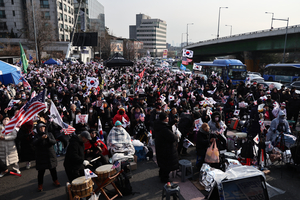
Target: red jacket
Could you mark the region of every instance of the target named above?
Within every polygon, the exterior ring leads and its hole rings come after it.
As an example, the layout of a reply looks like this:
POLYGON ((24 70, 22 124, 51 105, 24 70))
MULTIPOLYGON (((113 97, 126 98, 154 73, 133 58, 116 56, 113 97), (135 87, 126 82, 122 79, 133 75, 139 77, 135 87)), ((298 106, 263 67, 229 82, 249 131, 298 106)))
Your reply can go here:
POLYGON ((119 114, 119 110, 118 109, 117 113, 113 118, 113 125, 114 125, 116 121, 121 121, 119 122, 124 123, 122 121, 122 117, 124 117, 127 121, 128 123, 130 120, 125 111, 124 110, 124 114, 122 115, 119 114))

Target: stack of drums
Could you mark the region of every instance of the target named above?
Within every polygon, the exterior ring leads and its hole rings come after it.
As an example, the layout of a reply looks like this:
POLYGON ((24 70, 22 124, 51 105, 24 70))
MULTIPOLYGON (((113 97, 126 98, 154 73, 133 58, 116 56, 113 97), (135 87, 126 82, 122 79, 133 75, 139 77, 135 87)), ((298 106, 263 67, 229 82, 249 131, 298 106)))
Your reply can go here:
POLYGON ((98 178, 97 178, 100 184, 106 180, 108 178, 114 176, 117 172, 115 168, 113 169, 112 170, 113 165, 111 164, 107 164, 102 166, 101 166, 96 169, 95 174, 97 174, 98 178))
POLYGON ((89 196, 93 191, 93 186, 94 184, 91 178, 87 179, 86 179, 84 175, 73 180, 71 186, 71 190, 74 196, 78 195, 81 198, 89 196))

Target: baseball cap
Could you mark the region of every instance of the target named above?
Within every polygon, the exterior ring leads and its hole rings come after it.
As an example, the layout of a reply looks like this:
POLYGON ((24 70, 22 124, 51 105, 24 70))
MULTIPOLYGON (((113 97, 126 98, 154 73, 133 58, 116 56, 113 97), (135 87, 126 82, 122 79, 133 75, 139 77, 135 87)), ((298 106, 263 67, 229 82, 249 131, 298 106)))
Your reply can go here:
POLYGON ((88 131, 85 131, 81 132, 80 136, 83 137, 84 137, 89 140, 93 140, 92 139, 89 132, 88 131))

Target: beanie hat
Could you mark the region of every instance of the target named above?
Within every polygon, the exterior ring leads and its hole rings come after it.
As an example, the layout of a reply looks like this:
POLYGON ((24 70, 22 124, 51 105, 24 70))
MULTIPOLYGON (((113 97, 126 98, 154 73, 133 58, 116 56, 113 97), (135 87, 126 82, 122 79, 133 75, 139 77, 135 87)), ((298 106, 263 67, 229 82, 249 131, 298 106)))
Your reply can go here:
POLYGON ((115 126, 118 126, 123 124, 121 122, 117 120, 115 123, 115 126))

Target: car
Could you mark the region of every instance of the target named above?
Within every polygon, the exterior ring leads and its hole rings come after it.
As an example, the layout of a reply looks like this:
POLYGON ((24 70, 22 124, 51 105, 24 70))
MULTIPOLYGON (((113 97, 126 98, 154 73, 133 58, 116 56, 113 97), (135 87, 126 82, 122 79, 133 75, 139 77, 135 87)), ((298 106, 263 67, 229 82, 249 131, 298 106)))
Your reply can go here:
POLYGON ((174 73, 180 72, 179 68, 177 67, 173 67, 169 70, 174 73))
POLYGON ((263 85, 265 90, 269 90, 270 85, 274 85, 274 87, 278 90, 280 90, 283 84, 282 83, 267 81, 260 81, 256 83, 259 84, 263 85))
POLYGON ((260 73, 258 72, 249 72, 246 74, 252 74, 257 75, 261 77, 262 77, 260 73))
POLYGON ((196 76, 201 78, 199 79, 204 78, 205 81, 207 81, 207 76, 204 74, 197 73, 195 74, 194 72, 195 77, 196 76))
POLYGON ((264 77, 263 79, 262 77, 255 74, 247 74, 246 79, 246 81, 249 77, 250 79, 250 81, 251 83, 256 82, 263 82, 264 81, 264 77))
POLYGON ((187 69, 183 72, 186 74, 191 75, 193 73, 188 69, 187 69))
POLYGON ((300 90, 300 81, 293 81, 295 82, 285 84, 286 89, 287 88, 291 88, 290 89, 293 87, 297 89, 298 90, 300 90))

